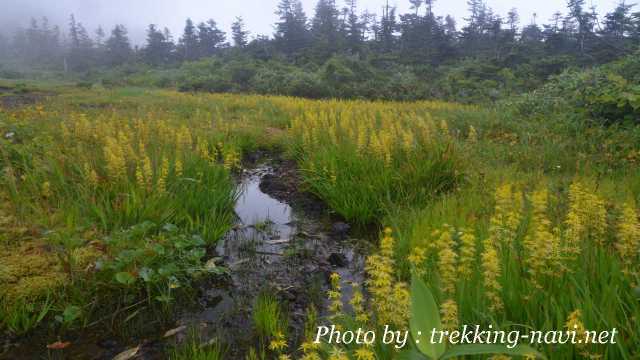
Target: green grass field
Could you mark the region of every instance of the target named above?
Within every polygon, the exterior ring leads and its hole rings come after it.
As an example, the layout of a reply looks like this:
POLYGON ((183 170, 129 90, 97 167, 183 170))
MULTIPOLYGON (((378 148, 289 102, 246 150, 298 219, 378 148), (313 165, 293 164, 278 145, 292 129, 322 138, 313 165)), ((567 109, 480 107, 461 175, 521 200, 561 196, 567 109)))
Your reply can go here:
MULTIPOLYGON (((345 306, 337 283, 328 294, 330 320, 348 327, 408 329, 410 319, 421 316, 411 306, 410 279, 422 279, 436 298, 444 329, 454 329, 466 323, 499 329, 567 330, 576 326, 590 330, 618 329, 617 345, 534 345, 551 359, 595 358, 632 360, 640 356, 640 335, 636 324, 640 315, 640 230, 637 205, 640 200, 640 128, 629 126, 599 126, 572 121, 561 116, 525 117, 500 106, 489 108, 442 102, 313 101, 295 98, 240 95, 189 94, 140 88, 84 89, 63 85, 32 84, 26 89, 48 93, 33 104, 0 104, 0 333, 22 337, 45 327, 52 343, 64 337, 65 331, 87 327, 117 309, 126 309, 142 300, 153 311, 167 311, 197 278, 208 275, 204 255, 233 225, 233 207, 238 194, 233 176, 242 169, 244 157, 262 148, 295 160, 307 191, 314 194, 354 227, 380 233, 379 251, 367 258, 367 280, 345 306)), ((278 329, 278 307, 265 299, 258 315, 260 339, 246 358, 396 359, 402 356, 390 346, 320 346, 311 343, 311 330, 302 345, 286 338, 286 329, 278 329)), ((224 348, 216 345, 210 353, 190 343, 190 348, 173 350, 173 358, 219 359, 224 348)), ((308 326, 324 321, 312 315, 308 326)))

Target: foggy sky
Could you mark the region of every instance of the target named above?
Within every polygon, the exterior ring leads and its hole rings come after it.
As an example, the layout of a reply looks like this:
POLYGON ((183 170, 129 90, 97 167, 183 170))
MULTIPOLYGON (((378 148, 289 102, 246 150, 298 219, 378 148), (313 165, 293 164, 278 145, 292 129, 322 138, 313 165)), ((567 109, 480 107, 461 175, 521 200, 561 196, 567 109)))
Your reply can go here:
MULTIPOLYGON (((74 13, 77 20, 83 23, 92 36, 98 25, 102 25, 107 33, 116 24, 124 24, 128 28, 133 42, 139 44, 144 42, 146 26, 152 23, 168 27, 176 40, 182 32, 186 18, 191 17, 196 23, 211 18, 217 21, 221 28, 229 33, 231 24, 237 16, 242 16, 253 36, 258 34, 271 35, 273 31, 273 24, 277 19, 274 13, 278 0, 0 0, 0 31, 5 32, 18 26, 27 26, 30 17, 48 16, 51 23, 61 25, 65 30, 69 14, 74 13)), ((538 23, 545 23, 555 11, 566 11, 566 2, 562 0, 488 0, 488 5, 496 12, 504 16, 513 6, 518 9, 522 24, 530 24, 534 13, 538 13, 538 23)), ((435 6, 436 15, 443 15, 451 14, 457 18, 460 26, 467 14, 467 0, 438 0, 435 6)), ((380 9, 387 0, 359 0, 358 4, 361 11, 365 9, 380 14, 380 9)), ((601 14, 612 9, 618 0, 594 0, 587 4, 596 6, 601 14)), ((409 12, 409 0, 389 0, 390 5, 397 5, 399 13, 409 12)), ((308 16, 312 16, 314 6, 317 0, 302 0, 308 16)), ((338 5, 342 7, 344 1, 337 0, 338 5)))

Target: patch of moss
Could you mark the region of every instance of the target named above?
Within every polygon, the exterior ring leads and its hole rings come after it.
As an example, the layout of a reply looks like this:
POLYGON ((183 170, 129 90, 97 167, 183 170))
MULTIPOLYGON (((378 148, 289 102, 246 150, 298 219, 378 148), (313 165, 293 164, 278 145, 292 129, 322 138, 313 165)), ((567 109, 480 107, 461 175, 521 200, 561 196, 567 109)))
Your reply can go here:
POLYGON ((58 259, 52 252, 48 251, 46 245, 37 241, 32 241, 13 247, 0 247, 0 281, 3 285, 0 289, 0 295, 7 303, 13 303, 19 300, 34 299, 45 296, 48 292, 65 284, 67 280, 67 276, 59 264, 58 259))

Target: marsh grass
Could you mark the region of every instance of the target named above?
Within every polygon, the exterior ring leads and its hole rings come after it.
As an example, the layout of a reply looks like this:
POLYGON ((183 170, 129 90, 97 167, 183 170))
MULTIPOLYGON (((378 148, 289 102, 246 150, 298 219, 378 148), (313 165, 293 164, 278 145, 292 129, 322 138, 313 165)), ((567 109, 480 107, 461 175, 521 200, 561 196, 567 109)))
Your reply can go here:
POLYGON ((206 343, 202 343, 196 331, 192 330, 189 334, 188 338, 181 344, 174 346, 169 352, 169 360, 221 360, 225 359, 225 350, 223 346, 216 341, 206 343))
MULTIPOLYGON (((63 314, 72 305, 82 310, 70 327, 96 322, 93 308, 124 309, 141 300, 148 308, 168 303, 190 286, 188 279, 197 275, 203 249, 217 241, 233 222, 233 205, 238 193, 232 176, 239 171, 242 156, 258 148, 277 149, 298 162, 305 189, 319 196, 331 209, 354 224, 375 229, 387 224, 393 228, 393 279, 402 284, 414 273, 424 278, 440 303, 456 301, 458 323, 554 330, 562 330, 576 309, 586 329, 619 329, 623 335, 616 346, 584 348, 563 347, 542 349, 556 358, 569 359, 588 353, 611 359, 633 359, 639 352, 640 339, 634 326, 639 315, 637 270, 638 257, 621 256, 620 231, 625 203, 635 210, 640 202, 640 127, 627 125, 595 126, 561 114, 524 118, 505 108, 496 109, 437 102, 314 101, 282 97, 187 94, 138 88, 81 90, 57 87, 58 95, 42 105, 0 111, 0 134, 15 133, 11 138, 0 137, 0 279, 5 281, 0 295, 2 327, 21 333, 63 314), (564 268, 554 276, 536 276, 544 267, 532 260, 531 250, 542 251, 531 241, 537 233, 557 234, 562 244, 568 241, 568 214, 575 208, 591 208, 606 220, 599 234, 579 237, 580 257, 559 262, 564 268), (499 204, 521 209, 508 243, 488 241, 494 234, 499 204), (584 184, 585 192, 598 197, 588 205, 572 206, 571 185, 584 184), (441 267, 457 268, 458 262, 440 256, 472 254, 463 275, 443 273, 441 267), (511 183, 518 195, 500 203, 496 198, 496 189, 511 183), (549 194, 543 211, 534 212, 533 197, 543 189, 549 194), (461 252, 471 244, 462 235, 473 235, 473 252, 461 252), (36 310, 49 303, 53 304, 44 317, 36 310), (486 272, 497 265, 500 271, 493 279, 486 272), (10 306, 19 303, 32 304, 23 308, 10 306), (541 212, 550 224, 540 221, 541 212)), ((296 351, 286 348, 286 316, 272 294, 258 296, 252 314, 257 334, 263 338, 255 358, 296 351), (269 350, 270 341, 277 340, 277 351, 269 350)), ((379 347, 379 358, 391 358, 392 353, 379 347)), ((626 243, 623 254, 633 253, 633 241, 626 243)), ((630 216, 627 234, 635 231, 630 216)))
POLYGON ((288 326, 286 320, 287 318, 283 312, 280 304, 275 296, 265 291, 258 295, 254 303, 252 313, 253 323, 257 334, 264 341, 279 334, 286 334, 288 326))

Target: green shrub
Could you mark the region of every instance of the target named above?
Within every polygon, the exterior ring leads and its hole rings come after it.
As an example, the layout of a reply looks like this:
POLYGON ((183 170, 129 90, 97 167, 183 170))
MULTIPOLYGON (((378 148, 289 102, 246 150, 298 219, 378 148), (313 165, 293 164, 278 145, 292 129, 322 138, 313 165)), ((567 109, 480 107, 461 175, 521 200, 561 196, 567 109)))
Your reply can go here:
POLYGON ((617 62, 586 70, 568 70, 557 76, 553 77, 549 83, 534 92, 522 96, 513 103, 520 114, 532 115, 538 114, 565 113, 581 119, 607 125, 626 122, 640 123, 640 67, 640 52, 634 56, 630 56, 617 62))

